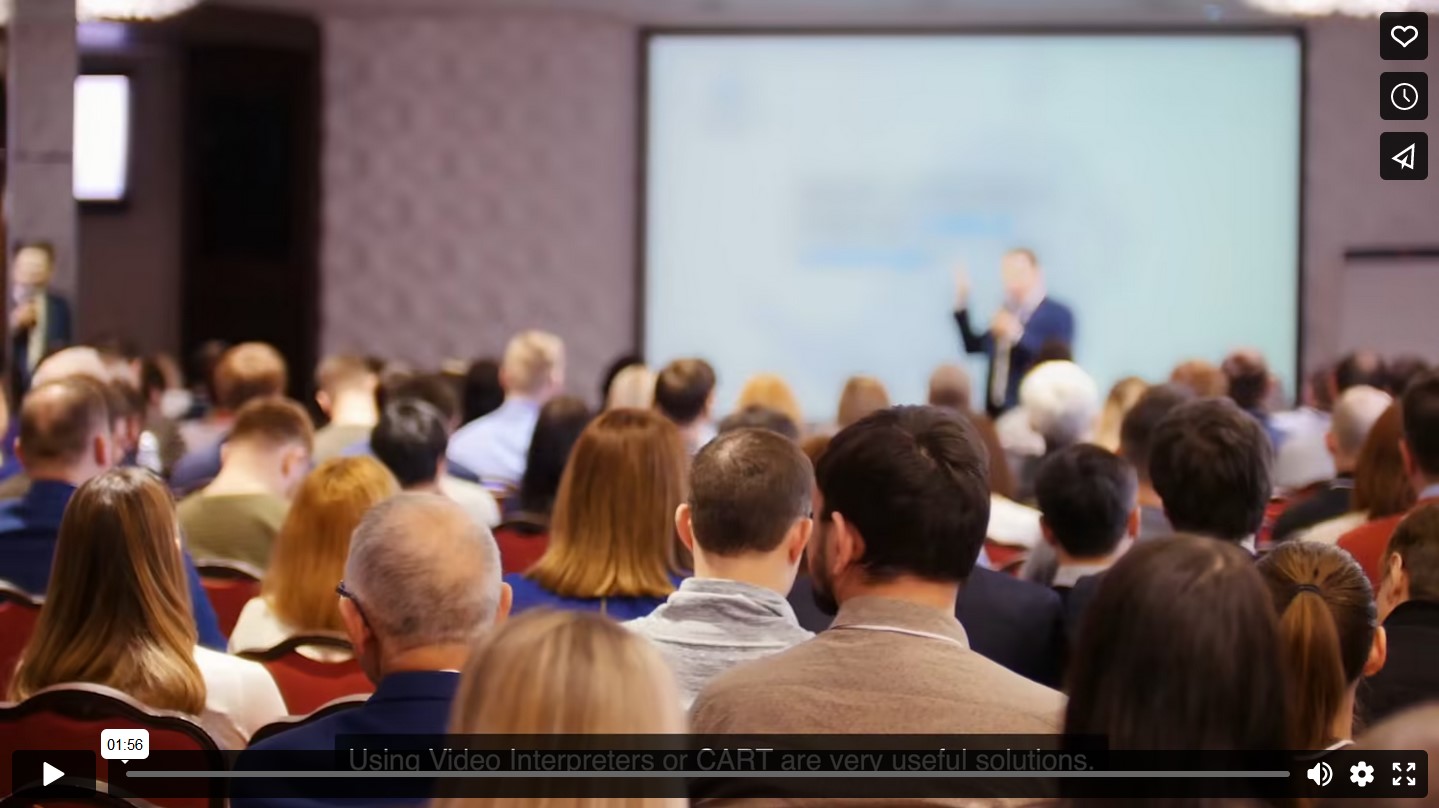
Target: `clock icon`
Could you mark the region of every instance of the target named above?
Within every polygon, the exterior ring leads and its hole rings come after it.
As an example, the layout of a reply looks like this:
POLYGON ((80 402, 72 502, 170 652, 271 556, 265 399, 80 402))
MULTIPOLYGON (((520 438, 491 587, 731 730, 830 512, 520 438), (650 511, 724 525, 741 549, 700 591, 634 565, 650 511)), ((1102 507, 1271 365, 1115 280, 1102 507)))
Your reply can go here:
POLYGON ((1395 84, 1390 93, 1390 102, 1397 110, 1408 111, 1414 108, 1419 102, 1420 94, 1415 86, 1406 82, 1395 84))

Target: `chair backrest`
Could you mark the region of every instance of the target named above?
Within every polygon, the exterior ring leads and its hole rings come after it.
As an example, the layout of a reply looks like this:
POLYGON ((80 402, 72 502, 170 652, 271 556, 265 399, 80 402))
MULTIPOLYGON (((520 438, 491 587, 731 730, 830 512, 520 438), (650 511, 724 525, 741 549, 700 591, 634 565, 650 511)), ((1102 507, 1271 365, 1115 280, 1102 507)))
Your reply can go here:
MULTIPOLYGON (((227 766, 217 743, 194 719, 175 712, 150 709, 115 689, 86 683, 70 683, 45 688, 21 702, 0 706, 0 783, 9 784, 13 776, 12 756, 15 751, 33 749, 90 751, 97 757, 97 780, 109 782, 112 795, 123 796, 115 784, 124 781, 124 763, 101 758, 101 732, 105 729, 147 729, 150 737, 150 765, 164 758, 164 767, 221 770, 227 766)), ((139 795, 153 804, 167 808, 197 808, 224 805, 225 782, 218 780, 208 783, 209 796, 193 796, 206 789, 187 784, 184 796, 161 796, 145 791, 139 795)), ((155 781, 159 790, 163 781, 155 781)))
POLYGON ((333 701, 347 696, 368 695, 374 692, 374 687, 356 659, 350 657, 335 661, 321 661, 302 654, 302 648, 350 651, 352 647, 346 637, 336 634, 315 633, 293 636, 266 650, 241 652, 238 656, 262 663, 274 679, 292 716, 308 714, 333 701))
POLYGON ((523 520, 509 520, 495 527, 493 533, 500 552, 503 573, 523 573, 536 563, 547 549, 549 537, 547 526, 523 520))
POLYGON ((0 700, 7 692, 17 664, 35 628, 43 598, 25 592, 5 581, 0 581, 0 700))
POLYGON ((205 590, 215 611, 222 633, 228 636, 233 630, 246 603, 260 592, 261 571, 241 562, 218 560, 196 561, 196 567, 205 590))
POLYGON ((258 743, 272 736, 303 726, 331 715, 361 706, 368 700, 368 695, 349 695, 331 701, 321 706, 309 714, 292 716, 269 723, 256 730, 248 740, 251 745, 258 743))

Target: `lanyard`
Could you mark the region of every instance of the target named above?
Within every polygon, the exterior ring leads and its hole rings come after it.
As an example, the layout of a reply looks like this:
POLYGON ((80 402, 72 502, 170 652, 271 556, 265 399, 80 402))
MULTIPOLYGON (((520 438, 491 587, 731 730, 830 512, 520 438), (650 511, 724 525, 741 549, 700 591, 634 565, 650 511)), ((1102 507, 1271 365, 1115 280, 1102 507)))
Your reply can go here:
POLYGON ((857 624, 833 626, 831 630, 858 630, 882 632, 886 632, 947 642, 968 650, 967 645, 955 638, 935 633, 883 625, 857 624))

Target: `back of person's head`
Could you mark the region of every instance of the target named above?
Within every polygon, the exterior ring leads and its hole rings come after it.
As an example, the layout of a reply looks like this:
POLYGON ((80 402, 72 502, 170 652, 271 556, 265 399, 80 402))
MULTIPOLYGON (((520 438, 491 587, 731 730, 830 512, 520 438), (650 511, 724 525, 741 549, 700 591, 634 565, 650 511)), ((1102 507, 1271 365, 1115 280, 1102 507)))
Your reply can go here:
POLYGON ((941 408, 902 406, 874 413, 835 435, 818 462, 816 476, 820 497, 817 526, 809 564, 817 583, 842 571, 823 569, 835 553, 826 545, 839 540, 863 544, 851 565, 870 582, 908 576, 939 582, 962 582, 969 577, 986 535, 990 508, 987 453, 974 428, 964 416, 941 408))
POLYGON ((1253 411, 1263 408, 1270 390, 1270 379, 1268 365, 1261 353, 1251 349, 1243 349, 1234 352, 1225 358, 1221 368, 1227 380, 1228 395, 1241 409, 1253 411))
POLYGON ((463 388, 461 422, 468 423, 493 411, 503 404, 504 390, 500 381, 500 361, 490 358, 481 358, 472 362, 467 368, 463 382, 463 388))
POLYGON ((564 471, 574 446, 582 432, 591 420, 592 415, 585 401, 579 397, 562 395, 552 398, 541 408, 528 450, 525 471, 521 481, 519 496, 521 510, 527 514, 547 516, 551 513, 564 471))
POLYGON ((32 388, 21 402, 17 455, 31 476, 87 466, 93 462, 98 470, 112 464, 111 422, 105 388, 99 383, 87 377, 74 377, 46 383, 32 388))
POLYGON ((1403 437, 1403 418, 1401 404, 1396 401, 1374 422, 1359 452, 1355 467, 1355 484, 1351 507, 1372 520, 1407 512, 1413 505, 1417 496, 1406 469, 1401 444, 1403 437))
POLYGON ((215 387, 215 373, 226 351, 230 348, 230 344, 224 340, 211 339, 200 343, 185 358, 186 368, 185 375, 191 384, 202 389, 208 404, 214 405, 217 399, 215 387))
POLYGON ((838 428, 843 429, 871 413, 888 408, 890 404, 888 392, 880 380, 871 376, 853 376, 847 380, 842 391, 837 410, 836 424, 838 428))
POLYGON ((407 489, 434 483, 440 474, 440 460, 444 457, 449 439, 449 434, 444 416, 430 404, 416 399, 398 399, 387 404, 371 434, 370 447, 374 455, 396 478, 401 488, 407 489))
POLYGON ((1228 395, 1228 380, 1224 372, 1218 367, 1207 361, 1199 359, 1192 359, 1181 363, 1173 369, 1169 381, 1187 388, 1197 397, 1222 397, 1228 395))
POLYGON ((694 357, 672 361, 658 373, 654 387, 654 407, 677 425, 685 426, 708 414, 716 382, 715 372, 708 362, 694 357))
POLYGON ((1043 461, 1036 475, 1035 491, 1044 531, 1069 555, 1076 558, 1102 558, 1114 553, 1124 539, 1133 533, 1138 525, 1130 520, 1136 509, 1137 479, 1133 469, 1124 459, 1103 448, 1089 444, 1078 444, 1052 454, 1043 461))
POLYGON ((1359 350, 1347 354, 1335 363, 1333 370, 1333 382, 1335 391, 1340 394, 1353 387, 1364 386, 1384 389, 1388 380, 1387 370, 1383 359, 1377 352, 1366 350, 1359 350))
POLYGON ((1356 458, 1375 423, 1392 404, 1392 398, 1386 393, 1369 385, 1351 385, 1342 392, 1334 405, 1329 433, 1332 437, 1330 448, 1333 453, 1340 457, 1352 459, 1356 458))
MULTIPOLYGON (((1426 752, 1428 784, 1439 782, 1439 704, 1431 703, 1412 707, 1397 713, 1370 727, 1345 751, 1360 752, 1384 752, 1422 750, 1426 752)), ((1439 790, 1430 785, 1427 795, 1366 800, 1366 804, 1383 808, 1433 808, 1439 805, 1439 790)), ((1353 798, 1327 797, 1317 803, 1318 808, 1347 808, 1356 802, 1353 798)))
POLYGON ((605 405, 609 400, 614 381, 622 371, 633 365, 645 365, 645 358, 633 352, 628 352, 615 357, 606 367, 601 377, 599 389, 599 396, 598 400, 602 408, 609 409, 605 405))
POLYGON ((1144 392, 1126 414, 1121 424, 1120 431, 1119 453, 1133 466, 1140 481, 1149 482, 1149 457, 1153 436, 1158 426, 1173 409, 1193 399, 1195 394, 1186 386, 1174 383, 1152 386, 1144 392))
POLYGON ((658 380, 656 374, 642 362, 623 367, 613 378, 607 388, 607 394, 604 400, 604 409, 648 409, 654 406, 658 380))
POLYGON ((98 351, 88 346, 72 346, 60 350, 44 358, 33 374, 31 382, 32 386, 44 385, 49 382, 67 378, 84 377, 107 385, 112 379, 111 371, 98 351))
POLYGON ((1425 372, 1411 381, 1402 396, 1404 443, 1408 465, 1412 474, 1428 480, 1439 479, 1439 371, 1425 372))
POLYGON ((1093 431, 1100 406, 1098 388, 1092 378, 1076 364, 1066 361, 1052 361, 1039 364, 1025 376, 1020 386, 1019 401, 1028 415, 1031 426, 1044 439, 1049 450, 1059 449, 1086 439, 1093 431))
POLYGON ((316 397, 322 409, 328 412, 342 395, 356 395, 372 397, 379 381, 377 369, 372 361, 362 356, 350 354, 338 354, 327 357, 318 365, 315 375, 316 397))
POLYGON ((733 430, 750 428, 765 429, 783 436, 792 441, 798 442, 800 438, 800 428, 783 413, 758 405, 752 405, 729 415, 721 421, 718 427, 718 433, 723 434, 733 430))
POLYGON ((928 405, 947 408, 962 412, 968 412, 971 408, 972 384, 968 373, 962 365, 954 364, 944 364, 935 369, 929 379, 927 399, 928 405))
POLYGON ((1066 736, 1103 736, 1112 750, 1282 750, 1288 748, 1287 693, 1279 653, 1279 631, 1273 603, 1251 558, 1236 546, 1199 537, 1183 536, 1137 543, 1106 574, 1084 616, 1067 677, 1066 736))
POLYGON ((501 364, 500 379, 507 393, 539 398, 546 398, 562 386, 564 377, 564 344, 557 335, 538 330, 527 330, 516 334, 507 344, 501 364))
POLYGON ((154 708, 199 714, 206 701, 205 683, 193 655, 197 637, 178 537, 179 528, 171 495, 159 478, 141 469, 115 469, 82 484, 67 506, 59 530, 46 600, 11 687, 11 696, 20 699, 51 685, 66 682, 86 682, 113 687, 154 708))
POLYGON ((654 411, 614 410, 601 414, 583 430, 573 449, 562 476, 551 518, 549 547, 527 575, 550 592, 566 597, 665 596, 674 590, 670 575, 679 573, 673 515, 688 491, 688 457, 675 424, 654 411))
POLYGON ((751 554, 768 554, 786 544, 792 552, 792 561, 797 563, 808 536, 814 474, 810 461, 793 441, 765 429, 741 429, 724 433, 699 450, 692 463, 689 500, 679 513, 681 535, 706 556, 729 557, 751 554))
MULTIPOLYGON (((669 669, 654 647, 639 635, 602 616, 586 612, 535 610, 516 617, 482 638, 464 668, 451 713, 449 732, 457 734, 500 735, 658 735, 683 733, 687 727, 678 688, 669 669)), ((604 796, 579 798, 574 782, 562 781, 553 795, 540 787, 525 792, 529 804, 625 807, 668 805, 654 798, 604 796)), ((514 804, 514 800, 450 796, 442 783, 433 806, 441 808, 514 804)))
POLYGON ((344 571, 345 597, 341 604, 342 616, 366 672, 375 680, 383 677, 388 660, 416 649, 455 647, 471 644, 485 629, 508 614, 509 588, 502 583, 499 551, 492 536, 458 504, 437 494, 401 493, 375 504, 362 518, 352 536, 344 571))
POLYGON ((288 367, 280 353, 270 345, 258 342, 240 343, 224 352, 215 367, 213 383, 216 407, 234 413, 253 399, 283 395, 288 385, 288 367))
POLYGON ((1429 362, 1421 357, 1413 355, 1403 355, 1390 359, 1386 364, 1387 390, 1395 397, 1402 396, 1404 392, 1412 381, 1430 370, 1431 366, 1429 362))
POLYGON ((335 584, 343 577, 351 537, 364 514, 374 505, 398 493, 399 487, 393 475, 378 461, 368 456, 330 459, 305 477, 275 538, 261 592, 272 613, 295 633, 344 630, 335 595, 335 584))
POLYGON ((377 401, 382 411, 391 401, 409 400, 425 402, 440 414, 446 425, 447 432, 452 431, 458 425, 461 414, 461 401, 453 385, 440 373, 397 372, 387 378, 377 391, 377 401))
POLYGON ((1291 698, 1291 742, 1294 749, 1322 749, 1343 738, 1334 737, 1332 727, 1346 706, 1352 715, 1353 704, 1347 696, 1363 675, 1376 672, 1383 663, 1383 645, 1375 646, 1379 620, 1372 588, 1362 569, 1348 553, 1335 546, 1317 542, 1291 541, 1280 544, 1257 564, 1279 615, 1280 649, 1287 668, 1291 698))
POLYGON ((1270 441, 1257 421, 1228 400, 1211 398, 1187 402, 1172 409, 1153 432, 1149 457, 1149 471, 1152 484, 1162 501, 1166 515, 1177 531, 1237 542, 1256 535, 1272 492, 1272 450, 1270 441))
POLYGON ((1400 603, 1411 600, 1439 603, 1439 502, 1417 507, 1403 519, 1392 534, 1384 555, 1380 600, 1386 614, 1400 603))
POLYGON ((292 400, 278 396, 272 396, 252 400, 239 409, 227 441, 227 446, 253 445, 272 450, 293 447, 301 449, 307 458, 312 449, 314 432, 312 420, 302 406, 292 400))
POLYGON ((749 378, 741 389, 736 402, 735 410, 742 410, 751 406, 762 406, 782 413, 797 425, 803 427, 805 422, 797 398, 788 383, 780 376, 770 373, 760 373, 749 378))
POLYGON ((1112 452, 1119 450, 1121 428, 1124 418, 1150 386, 1140 377, 1129 376, 1121 379, 1112 386, 1105 401, 1094 436, 1094 443, 1112 452))

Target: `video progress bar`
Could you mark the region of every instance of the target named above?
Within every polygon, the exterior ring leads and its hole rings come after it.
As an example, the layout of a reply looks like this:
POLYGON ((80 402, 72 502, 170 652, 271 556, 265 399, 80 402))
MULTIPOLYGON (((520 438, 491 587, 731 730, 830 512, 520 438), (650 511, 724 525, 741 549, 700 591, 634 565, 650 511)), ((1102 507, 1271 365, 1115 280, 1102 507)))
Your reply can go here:
POLYGON ((1003 778, 1054 779, 1246 779, 1250 778, 1287 779, 1291 773, 1284 770, 1227 771, 975 771, 928 772, 914 771, 782 771, 760 772, 670 771, 603 771, 587 772, 565 771, 380 771, 368 770, 346 771, 175 771, 142 770, 126 772, 131 778, 224 779, 285 778, 294 779, 377 778, 388 779, 411 778, 441 779, 456 778, 479 778, 523 779, 544 778, 570 779, 587 778, 652 779, 776 778, 781 779, 845 778, 883 779, 911 778, 998 779, 1003 778))

